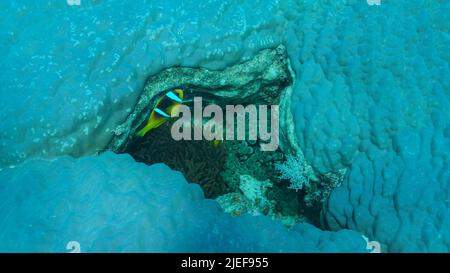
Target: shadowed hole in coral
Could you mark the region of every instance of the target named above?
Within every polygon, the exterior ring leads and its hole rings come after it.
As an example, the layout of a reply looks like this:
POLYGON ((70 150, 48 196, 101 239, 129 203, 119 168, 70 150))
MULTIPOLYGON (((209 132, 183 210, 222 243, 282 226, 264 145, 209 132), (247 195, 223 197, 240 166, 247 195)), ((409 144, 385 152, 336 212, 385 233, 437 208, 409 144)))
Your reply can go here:
POLYGON ((297 192, 288 188, 289 181, 281 180, 274 165, 286 160, 285 154, 279 149, 272 152, 260 151, 260 141, 224 141, 216 145, 206 140, 187 140, 175 141, 171 135, 172 120, 150 131, 142 138, 136 136, 136 132, 146 124, 149 114, 158 99, 169 90, 180 87, 185 91, 184 104, 190 107, 193 115, 193 97, 202 97, 204 107, 209 104, 217 104, 224 110, 226 105, 279 105, 283 94, 292 87, 293 77, 288 66, 287 53, 282 45, 274 49, 263 50, 253 59, 228 68, 222 71, 211 71, 201 68, 172 67, 148 78, 141 96, 127 119, 115 129, 115 134, 108 148, 117 153, 128 153, 138 161, 150 165, 156 163, 164 163, 173 169, 182 172, 189 182, 198 183, 202 188, 206 197, 217 200, 224 210, 233 215, 251 214, 256 215, 263 214, 282 221, 285 225, 290 226, 298 222, 308 222, 319 227, 319 218, 322 195, 308 193, 303 189, 297 192))
MULTIPOLYGON (((222 206, 231 208, 227 211, 233 215, 239 215, 247 213, 268 215, 281 221, 290 226, 297 222, 308 222, 319 225, 319 206, 305 206, 304 201, 305 191, 296 192, 287 188, 288 182, 279 179, 279 174, 275 168, 275 164, 285 160, 285 156, 279 149, 272 152, 264 152, 260 150, 260 140, 224 141, 215 144, 211 141, 203 140, 183 140, 177 141, 172 138, 171 129, 173 121, 169 121, 159 127, 152 130, 143 137, 134 137, 128 144, 122 152, 131 154, 137 161, 150 165, 156 163, 164 163, 173 169, 182 172, 188 181, 199 184, 202 188, 206 198, 217 199, 222 206), (249 176, 262 183, 269 180, 270 186, 263 195, 249 201, 246 190, 242 185, 242 176, 249 176), (227 200, 226 204, 220 200, 227 200), (229 199, 223 197, 229 195, 229 199)), ((217 98, 207 93, 202 96, 202 91, 189 89, 186 93, 185 104, 193 109, 192 98, 200 95, 204 100, 204 106, 213 103, 224 108, 228 104, 237 103, 232 99, 217 98)), ((251 102, 256 105, 262 102, 260 97, 251 97, 248 102, 239 102, 245 106, 251 102)))
POLYGON ((156 163, 164 163, 173 169, 182 172, 188 181, 199 184, 202 188, 207 198, 215 198, 218 196, 229 192, 229 187, 219 174, 225 169, 226 152, 223 145, 214 145, 213 142, 205 140, 184 140, 176 141, 172 138, 170 128, 173 122, 166 122, 166 123, 150 131, 143 138, 138 138, 129 146, 125 152, 133 156, 135 160, 150 165, 156 163))

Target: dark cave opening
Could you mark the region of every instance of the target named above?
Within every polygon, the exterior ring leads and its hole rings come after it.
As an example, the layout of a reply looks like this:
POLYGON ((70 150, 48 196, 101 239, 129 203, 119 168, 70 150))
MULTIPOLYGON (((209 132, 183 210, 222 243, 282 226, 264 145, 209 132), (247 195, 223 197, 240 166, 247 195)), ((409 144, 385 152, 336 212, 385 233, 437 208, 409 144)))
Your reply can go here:
MULTIPOLYGON (((129 154, 137 161, 150 165, 156 163, 164 163, 173 169, 182 172, 188 182, 199 184, 203 190, 206 198, 224 200, 223 196, 230 194, 239 195, 239 198, 231 198, 226 200, 236 200, 245 199, 245 191, 240 184, 243 176, 249 176, 258 181, 270 181, 271 185, 261 198, 267 200, 256 200, 244 210, 234 209, 234 204, 229 201, 224 205, 233 207, 229 212, 233 215, 238 215, 252 211, 283 220, 290 226, 296 222, 308 222, 314 225, 319 226, 320 205, 316 204, 312 206, 305 204, 304 199, 306 192, 302 190, 297 192, 288 188, 289 181, 281 180, 278 172, 275 168, 275 164, 283 162, 286 156, 280 149, 272 152, 264 152, 260 150, 260 140, 253 141, 249 140, 226 140, 217 142, 205 140, 174 140, 171 134, 171 127, 174 121, 169 121, 152 130, 143 137, 134 136, 120 152, 129 154), (261 205, 265 202, 271 205, 261 205)), ((192 107, 192 99, 194 95, 204 97, 205 104, 214 103, 224 108, 227 104, 237 103, 236 99, 226 99, 204 94, 211 94, 199 91, 193 92, 191 87, 187 92, 186 105, 192 107)), ((244 106, 250 104, 267 103, 267 99, 260 103, 260 97, 255 96, 245 99, 241 98, 239 102, 244 106)), ((276 102, 277 98, 273 98, 272 102, 276 102)))
POLYGON ((247 213, 254 215, 262 214, 281 221, 288 227, 298 222, 307 222, 320 227, 320 212, 323 200, 319 183, 313 186, 312 192, 304 189, 297 191, 289 188, 290 181, 281 179, 275 165, 285 163, 287 155, 296 152, 290 149, 263 152, 260 148, 261 140, 225 140, 218 143, 206 140, 173 140, 170 127, 177 121, 171 120, 150 131, 143 138, 135 135, 144 126, 157 100, 169 90, 179 87, 185 91, 183 104, 189 106, 193 113, 193 97, 202 97, 204 107, 209 104, 218 105, 222 110, 227 105, 275 105, 284 106, 293 83, 293 71, 289 67, 289 62, 284 46, 262 51, 251 60, 232 66, 220 71, 213 71, 201 68, 174 67, 162 71, 148 79, 141 96, 127 120, 116 129, 114 137, 108 148, 118 153, 128 153, 137 161, 150 165, 156 163, 164 163, 173 169, 183 173, 187 181, 199 184, 202 188, 206 198, 215 199, 225 211, 233 215, 241 215, 247 213))
POLYGON ((154 129, 143 137, 137 137, 127 148, 124 152, 129 153, 137 161, 150 165, 156 163, 164 163, 173 169, 182 172, 187 180, 199 184, 202 188, 206 198, 212 199, 229 192, 229 188, 222 178, 220 174, 225 168, 226 153, 223 144, 215 145, 212 141, 202 140, 183 140, 175 141, 171 136, 170 129, 172 122, 167 122, 156 129, 154 129))

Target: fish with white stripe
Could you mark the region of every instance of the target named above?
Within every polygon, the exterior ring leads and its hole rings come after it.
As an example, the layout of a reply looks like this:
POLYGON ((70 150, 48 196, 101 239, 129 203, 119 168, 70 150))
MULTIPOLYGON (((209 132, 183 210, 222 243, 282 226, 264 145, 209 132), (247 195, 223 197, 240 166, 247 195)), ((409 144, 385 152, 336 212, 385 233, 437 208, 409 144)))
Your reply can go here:
POLYGON ((183 89, 175 89, 172 91, 168 91, 165 95, 158 99, 151 113, 146 126, 137 132, 138 136, 142 137, 148 132, 153 129, 158 127, 163 124, 174 116, 174 112, 178 110, 179 106, 183 103, 183 89))

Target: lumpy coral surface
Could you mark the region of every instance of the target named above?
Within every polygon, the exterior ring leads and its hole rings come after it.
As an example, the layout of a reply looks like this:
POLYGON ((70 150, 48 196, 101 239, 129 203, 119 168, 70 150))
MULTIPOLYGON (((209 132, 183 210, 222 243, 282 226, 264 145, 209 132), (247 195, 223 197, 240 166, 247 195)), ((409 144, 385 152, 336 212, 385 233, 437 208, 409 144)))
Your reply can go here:
POLYGON ((155 164, 151 166, 135 162, 131 156, 123 154, 119 155, 108 152, 101 155, 77 159, 62 157, 51 161, 38 159, 30 160, 18 167, 4 170, 0 174, 0 214, 4 216, 0 224, 0 251, 49 252, 65 252, 67 243, 75 241, 80 244, 81 252, 277 252, 343 252, 364 252, 366 245, 364 239, 357 233, 352 231, 324 232, 308 224, 300 224, 289 230, 281 223, 262 216, 247 216, 234 217, 222 211, 216 201, 205 199, 202 191, 197 184, 187 183, 181 173, 170 170, 165 164, 155 164))

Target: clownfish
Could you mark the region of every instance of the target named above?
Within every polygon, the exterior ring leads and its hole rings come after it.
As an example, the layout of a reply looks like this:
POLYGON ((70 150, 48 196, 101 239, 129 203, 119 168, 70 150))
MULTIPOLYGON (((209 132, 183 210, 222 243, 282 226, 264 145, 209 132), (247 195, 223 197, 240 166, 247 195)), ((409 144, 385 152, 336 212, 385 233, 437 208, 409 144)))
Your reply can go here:
POLYGON ((183 102, 183 89, 175 89, 172 91, 168 91, 165 95, 158 99, 155 106, 150 115, 147 125, 136 133, 138 136, 142 137, 148 132, 153 129, 158 127, 163 124, 171 118, 175 112, 183 102))

